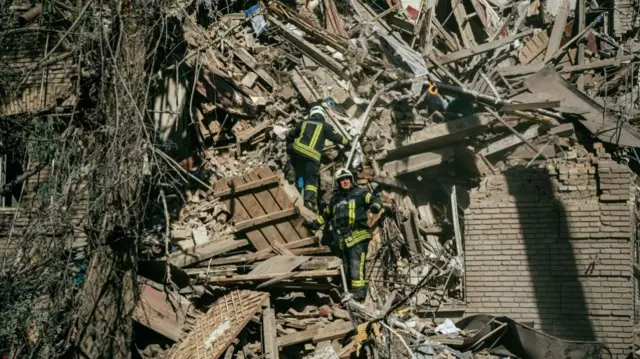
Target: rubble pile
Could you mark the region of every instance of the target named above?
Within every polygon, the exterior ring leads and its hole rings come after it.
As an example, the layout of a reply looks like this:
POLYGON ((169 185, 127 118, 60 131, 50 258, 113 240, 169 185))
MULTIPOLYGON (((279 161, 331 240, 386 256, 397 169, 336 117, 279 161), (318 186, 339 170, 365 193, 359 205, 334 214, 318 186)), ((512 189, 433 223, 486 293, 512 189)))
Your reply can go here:
POLYGON ((574 10, 566 0, 553 9, 539 1, 459 1, 366 3, 356 0, 340 3, 324 0, 294 6, 277 1, 257 4, 244 12, 225 14, 212 26, 199 25, 194 16, 183 18, 183 36, 189 47, 183 62, 192 73, 191 122, 202 147, 203 172, 211 188, 188 191, 185 207, 171 221, 167 243, 156 237, 155 259, 169 263, 165 278, 149 284, 156 291, 142 292, 141 313, 159 296, 181 304, 172 310, 185 312, 179 316, 139 317, 135 320, 176 342, 164 354, 171 358, 344 358, 365 353, 370 357, 455 358, 488 358, 486 339, 506 329, 506 319, 492 318, 479 329, 460 328, 450 320, 435 319, 438 313, 453 313, 464 301, 464 257, 459 198, 469 184, 454 178, 464 175, 477 185, 482 176, 499 173, 512 166, 542 165, 544 159, 573 158, 588 153, 586 144, 594 138, 611 146, 640 147, 640 135, 633 126, 638 112, 633 92, 637 43, 620 41, 622 29, 610 34, 606 13, 581 0, 574 10), (303 218, 314 218, 300 203, 298 191, 282 176, 287 160, 284 140, 287 132, 315 105, 323 105, 334 128, 353 143, 345 148, 326 146, 320 173, 325 203, 333 188, 332 173, 345 164, 357 170, 359 184, 380 195, 389 211, 375 229, 367 258, 369 297, 363 305, 346 297, 342 258, 321 233, 313 233, 302 225, 303 218), (428 194, 425 173, 442 185, 438 178, 446 177, 445 196, 428 194), (167 335, 166 326, 181 328, 167 335))

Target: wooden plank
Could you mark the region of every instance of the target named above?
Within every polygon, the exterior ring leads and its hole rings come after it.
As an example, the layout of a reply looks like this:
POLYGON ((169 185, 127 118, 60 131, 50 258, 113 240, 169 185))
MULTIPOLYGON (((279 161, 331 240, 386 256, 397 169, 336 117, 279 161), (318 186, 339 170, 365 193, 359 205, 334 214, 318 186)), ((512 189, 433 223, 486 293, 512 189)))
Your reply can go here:
POLYGON ((244 193, 255 189, 261 189, 267 187, 271 185, 278 184, 280 177, 277 175, 276 175, 262 179, 260 179, 237 186, 230 187, 227 189, 219 191, 214 191, 214 198, 218 198, 228 196, 239 196, 244 193))
POLYGON ((253 229, 256 227, 261 227, 259 231, 262 231, 266 238, 273 238, 273 240, 283 240, 280 234, 272 225, 273 222, 296 215, 297 215, 297 208, 291 208, 289 209, 283 210, 273 213, 266 214, 247 220, 236 223, 235 227, 238 232, 248 229, 253 229))
POLYGON ((182 329, 190 303, 187 299, 179 295, 169 297, 163 292, 147 284, 140 285, 140 298, 133 313, 133 319, 137 322, 151 329, 175 342, 178 342, 182 333, 182 329))
MULTIPOLYGON (((576 11, 576 15, 578 22, 578 32, 582 32, 585 27, 585 12, 586 0, 578 0, 576 5, 577 7, 576 11)), ((581 40, 578 44, 577 61, 577 65, 583 65, 585 61, 584 51, 585 49, 585 42, 581 40)), ((584 76, 580 76, 577 81, 577 88, 582 91, 584 91, 584 76)))
POLYGON ((500 111, 505 111, 526 110, 545 108, 555 108, 560 107, 561 101, 542 101, 544 102, 520 103, 505 104, 500 107, 500 111))
POLYGON ((535 29, 530 29, 520 33, 502 38, 491 42, 482 44, 469 49, 465 49, 452 53, 448 54, 444 56, 440 59, 440 63, 445 64, 463 59, 487 52, 498 48, 508 44, 516 40, 529 35, 533 33, 535 29))
MULTIPOLYGON (((209 277, 209 282, 213 284, 230 284, 246 282, 257 282, 266 281, 289 273, 275 273, 264 275, 260 274, 252 275, 236 275, 232 277, 214 276, 209 277)), ((298 279, 334 277, 339 275, 339 270, 318 270, 316 271, 310 271, 296 272, 290 279, 298 279)))
POLYGON ((243 247, 250 243, 246 240, 241 240, 229 239, 231 240, 213 241, 194 246, 185 250, 175 253, 173 253, 169 256, 168 261, 175 266, 182 267, 211 258, 218 255, 243 247))
MULTIPOLYGON (((292 207, 293 203, 283 187, 279 186, 280 187, 274 188, 269 190, 269 192, 274 199, 279 205, 283 209, 292 207)), ((295 218, 290 220, 289 222, 293 227, 297 233, 299 238, 308 238, 313 237, 313 233, 307 228, 303 224, 304 220, 301 215, 295 218)), ((260 178, 265 178, 273 174, 266 168, 263 167, 256 170, 257 173, 260 178)))
POLYGON ((322 330, 319 331, 312 339, 313 343, 318 343, 322 341, 328 340, 339 339, 344 337, 352 331, 354 330, 353 324, 351 322, 339 321, 339 320, 333 322, 322 330))
POLYGON ((313 257, 308 261, 300 265, 299 270, 311 270, 332 269, 338 268, 342 265, 342 261, 340 258, 333 256, 325 256, 321 257, 313 257))
POLYGON ((277 333, 275 313, 274 309, 268 308, 263 311, 263 321, 262 325, 263 339, 262 341, 263 345, 263 352, 265 356, 265 359, 279 359, 278 351, 277 338, 277 333))
POLYGON ((265 275, 276 273, 285 273, 290 272, 297 268, 302 264, 310 260, 310 257, 296 256, 283 256, 281 255, 272 257, 262 262, 257 266, 250 272, 247 274, 252 275, 262 274, 265 275))
POLYGON ((253 71, 272 88, 275 89, 278 83, 263 69, 259 67, 256 60, 245 49, 239 46, 234 46, 235 50, 233 51, 234 55, 238 58, 253 71))
POLYGON ((454 16, 458 26, 459 31, 464 47, 471 48, 477 46, 477 43, 474 36, 471 26, 470 22, 468 21, 467 14, 464 7, 464 0, 450 0, 453 11, 454 16))
MULTIPOLYGON (((560 71, 564 73, 568 73, 580 71, 584 71, 593 69, 597 69, 605 67, 614 66, 618 59, 614 58, 602 60, 588 63, 565 68, 560 71)), ((633 61, 639 56, 635 55, 625 55, 621 57, 621 62, 633 61)))
POLYGON ((566 23, 568 12, 569 14, 569 0, 564 0, 558 10, 554 23, 548 45, 547 50, 545 54, 544 61, 545 62, 551 58, 556 52, 559 48, 566 23))
POLYGON ((383 170, 390 176, 395 177, 401 175, 415 172, 424 169, 436 166, 446 162, 453 158, 455 155, 455 151, 451 148, 444 148, 444 149, 413 155, 406 158, 388 162, 383 166, 383 170))
POLYGON ((345 67, 334 59, 326 55, 314 45, 305 40, 294 33, 278 20, 272 17, 269 17, 269 21, 276 26, 282 29, 284 38, 301 51, 321 65, 332 71, 347 81, 348 77, 345 73, 345 67))
MULTIPOLYGON (((494 142, 479 151, 478 154, 484 156, 488 156, 495 153, 505 150, 512 147, 524 143, 520 138, 513 134, 511 134, 494 142)), ((538 136, 539 125, 533 125, 523 132, 522 136, 528 140, 530 140, 538 136)))
MULTIPOLYGON (((223 202, 229 210, 232 217, 236 221, 241 220, 239 221, 250 219, 251 217, 238 198, 233 198, 223 202)), ((267 241, 260 231, 253 231, 245 233, 246 236, 252 244, 258 251, 271 248, 270 244, 267 241)), ((229 188, 227 180, 219 180, 214 183, 214 193, 220 192, 229 188)))
POLYGON ((295 69, 290 72, 292 82, 306 103, 309 105, 316 102, 317 100, 313 92, 302 78, 302 75, 295 69))
POLYGON ((306 342, 311 341, 315 337, 317 333, 325 327, 324 325, 316 325, 306 330, 284 336, 278 337, 277 342, 278 347, 281 348, 288 346, 306 342))
MULTIPOLYGON (((267 213, 273 213, 294 207, 293 204, 288 201, 281 203, 277 202, 272 194, 274 189, 268 191, 264 191, 254 194, 267 213)), ((276 228, 280 233, 284 241, 284 243, 293 242, 301 239, 293 226, 290 222, 286 221, 284 222, 276 223, 276 228)), ((253 171, 245 176, 246 179, 247 175, 251 181, 262 181, 258 173, 260 171, 265 174, 263 166, 262 167, 253 171)), ((270 177, 275 177, 279 178, 279 175, 274 175, 270 177)))
MULTIPOLYGON (((270 248, 262 250, 255 253, 236 255, 212 260, 212 261, 206 265, 223 265, 237 263, 246 263, 269 258, 277 254, 270 248)), ((290 250, 292 254, 296 255, 315 254, 308 250, 318 250, 318 248, 299 248, 313 244, 317 244, 319 239, 316 237, 312 237, 301 240, 284 244, 284 247, 290 250)), ((326 249, 320 246, 320 251, 317 253, 326 253, 326 249)))
POLYGON ((454 52, 458 50, 459 50, 457 42, 454 39, 449 33, 448 31, 443 28, 443 27, 436 17, 432 17, 432 23, 435 27, 439 34, 444 40, 445 45, 448 47, 449 51, 454 52))
MULTIPOLYGON (((283 239, 275 227, 266 224, 272 221, 281 218, 285 215, 291 215, 291 213, 282 213, 280 212, 272 214, 266 213, 257 200, 253 193, 238 197, 240 201, 251 217, 252 218, 240 222, 236 222, 236 231, 244 231, 248 229, 247 233, 251 232, 260 231, 271 247, 274 242, 283 242, 283 239), (260 226, 260 228, 254 230, 249 228, 260 226)), ((246 183, 246 181, 243 177, 237 176, 230 180, 231 184, 235 186, 239 186, 246 183)))

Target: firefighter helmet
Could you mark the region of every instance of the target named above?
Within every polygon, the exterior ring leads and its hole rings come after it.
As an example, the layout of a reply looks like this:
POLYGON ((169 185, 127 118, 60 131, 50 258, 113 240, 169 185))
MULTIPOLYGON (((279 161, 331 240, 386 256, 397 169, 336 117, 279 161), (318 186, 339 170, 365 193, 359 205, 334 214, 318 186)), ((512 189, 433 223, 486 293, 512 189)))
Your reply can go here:
POLYGON ((320 121, 324 121, 326 117, 326 114, 322 106, 316 106, 312 107, 309 113, 309 119, 312 120, 320 121))
POLYGON ((353 185, 355 181, 352 172, 345 168, 342 168, 337 171, 334 176, 334 181, 337 187, 339 184, 340 180, 347 177, 350 178, 352 185, 353 185))

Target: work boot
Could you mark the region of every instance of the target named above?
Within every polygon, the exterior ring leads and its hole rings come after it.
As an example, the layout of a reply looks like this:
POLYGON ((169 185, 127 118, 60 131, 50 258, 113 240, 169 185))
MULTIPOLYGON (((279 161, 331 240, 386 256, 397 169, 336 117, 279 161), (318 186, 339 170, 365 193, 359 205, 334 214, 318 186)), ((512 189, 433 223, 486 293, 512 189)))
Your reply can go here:
POLYGON ((356 288, 351 290, 351 292, 353 299, 361 303, 365 301, 366 297, 366 289, 364 288, 356 288))

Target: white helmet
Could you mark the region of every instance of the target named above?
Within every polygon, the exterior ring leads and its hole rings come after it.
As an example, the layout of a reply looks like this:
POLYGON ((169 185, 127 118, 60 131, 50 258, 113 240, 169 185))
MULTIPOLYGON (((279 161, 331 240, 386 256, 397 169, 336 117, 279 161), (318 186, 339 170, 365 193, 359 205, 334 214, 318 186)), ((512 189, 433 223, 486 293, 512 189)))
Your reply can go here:
POLYGON ((345 168, 344 168, 337 170, 334 176, 334 181, 337 187, 339 185, 339 181, 344 178, 348 177, 351 179, 352 185, 354 184, 355 180, 353 175, 352 172, 345 168))
POLYGON ((323 107, 321 106, 315 106, 313 107, 312 107, 309 113, 309 119, 317 118, 322 121, 324 121, 326 117, 326 114, 323 107))

